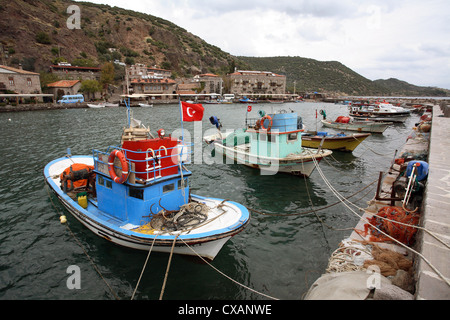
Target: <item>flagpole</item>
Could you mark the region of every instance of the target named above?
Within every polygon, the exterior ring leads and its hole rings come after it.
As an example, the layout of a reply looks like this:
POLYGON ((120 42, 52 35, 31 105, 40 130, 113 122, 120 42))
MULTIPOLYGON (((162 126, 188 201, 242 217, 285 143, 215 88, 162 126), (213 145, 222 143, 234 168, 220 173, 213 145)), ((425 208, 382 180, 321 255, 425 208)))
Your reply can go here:
POLYGON ((178 95, 180 114, 181 125, 182 137, 182 142, 184 142, 184 136, 183 119, 183 114, 182 110, 181 99, 180 95, 178 95))

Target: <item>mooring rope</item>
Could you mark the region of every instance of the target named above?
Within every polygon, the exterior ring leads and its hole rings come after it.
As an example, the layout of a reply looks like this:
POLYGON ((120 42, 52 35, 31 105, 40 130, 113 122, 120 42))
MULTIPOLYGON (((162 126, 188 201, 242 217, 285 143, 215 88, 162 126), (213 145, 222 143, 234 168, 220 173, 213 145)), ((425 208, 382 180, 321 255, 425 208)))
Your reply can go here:
POLYGON ((346 200, 339 193, 331 184, 326 177, 322 171, 317 161, 313 158, 317 170, 326 184, 337 198, 342 200, 341 202, 353 213, 359 217, 360 219, 364 221, 379 232, 389 238, 396 243, 417 255, 418 256, 429 265, 432 270, 450 287, 450 280, 445 277, 430 261, 419 252, 413 249, 399 241, 393 237, 389 235, 372 224, 366 219, 361 215, 360 215, 347 205, 344 200, 346 200))
POLYGON ((133 293, 131 299, 132 300, 133 300, 136 292, 141 280, 143 274, 145 269, 151 253, 155 242, 158 235, 156 235, 152 242, 152 244, 150 248, 145 262, 143 267, 139 278, 133 293))
POLYGON ((200 255, 190 246, 182 239, 180 238, 181 241, 194 253, 204 262, 213 269, 220 274, 231 281, 240 286, 250 291, 263 296, 270 299, 275 300, 280 300, 278 299, 263 293, 257 291, 251 288, 244 285, 233 279, 212 265, 205 259, 200 255))
POLYGON ((172 258, 175 245, 176 241, 178 237, 178 235, 176 235, 176 236, 174 239, 171 250, 168 263, 166 270, 165 276, 163 284, 160 295, 159 300, 163 300, 162 299, 165 289, 167 279, 170 267, 172 258))

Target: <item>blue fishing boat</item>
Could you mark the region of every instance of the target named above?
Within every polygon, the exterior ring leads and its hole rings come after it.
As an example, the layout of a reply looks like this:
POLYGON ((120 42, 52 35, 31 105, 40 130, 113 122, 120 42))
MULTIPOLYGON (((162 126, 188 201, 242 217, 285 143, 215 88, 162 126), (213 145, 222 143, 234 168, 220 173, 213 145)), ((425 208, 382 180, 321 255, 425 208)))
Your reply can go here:
POLYGON ((300 117, 294 112, 289 113, 285 111, 266 115, 264 111, 259 111, 260 118, 254 119, 246 119, 246 128, 223 132, 220 131, 221 124, 215 123, 215 117, 210 118, 211 123, 216 125, 218 132, 212 135, 203 137, 206 143, 214 145, 214 149, 217 154, 221 154, 238 163, 254 168, 260 169, 263 174, 290 173, 291 174, 309 177, 314 170, 316 166, 323 158, 332 154, 332 150, 322 149, 303 148, 301 136, 305 129, 300 117))
POLYGON ((240 204, 227 200, 191 195, 190 188, 190 178, 193 173, 184 166, 190 163, 192 144, 165 135, 164 130, 158 130, 158 137, 152 137, 149 128, 133 127, 129 118, 129 126, 123 129, 121 144, 107 147, 101 150, 94 149, 92 155, 75 156, 68 154, 47 164, 44 169, 45 180, 58 199, 73 216, 95 234, 116 244, 135 249, 160 252, 170 252, 186 255, 197 255, 212 260, 230 238, 243 230, 248 223, 250 218, 248 210, 240 204))

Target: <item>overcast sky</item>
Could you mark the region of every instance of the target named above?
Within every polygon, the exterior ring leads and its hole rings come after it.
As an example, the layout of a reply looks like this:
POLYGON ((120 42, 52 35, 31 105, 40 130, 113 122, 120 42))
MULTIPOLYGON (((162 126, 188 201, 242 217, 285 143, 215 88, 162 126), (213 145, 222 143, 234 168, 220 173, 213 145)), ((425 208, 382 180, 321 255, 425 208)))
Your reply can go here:
POLYGON ((323 61, 336 60, 367 78, 373 80, 380 79, 397 78, 416 85, 427 86, 434 86, 450 89, 450 0, 442 0, 275 0, 141 0, 137 1, 109 0, 90 0, 89 2, 101 3, 150 14, 170 21, 210 43, 235 56, 299 56, 323 61))

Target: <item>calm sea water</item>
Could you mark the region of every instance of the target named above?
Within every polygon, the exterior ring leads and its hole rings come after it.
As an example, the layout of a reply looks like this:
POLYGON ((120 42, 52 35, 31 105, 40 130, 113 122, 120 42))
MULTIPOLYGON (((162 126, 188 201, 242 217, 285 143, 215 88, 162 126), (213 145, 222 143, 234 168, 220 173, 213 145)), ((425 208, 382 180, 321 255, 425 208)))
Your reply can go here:
MULTIPOLYGON (((126 299, 131 299, 148 253, 116 246, 94 235, 68 214, 68 227, 59 223, 59 215, 66 212, 45 186, 42 170, 49 161, 66 154, 66 148, 71 148, 72 154, 91 154, 92 149, 119 144, 121 129, 126 123, 126 108, 109 108, 104 109, 74 109, 36 112, 0 113, 0 134, 2 161, 0 171, 0 299, 126 299), (81 289, 70 290, 67 286, 67 268, 72 265, 79 266, 81 273, 81 289)), ((229 199, 256 210, 273 214, 293 214, 289 216, 270 216, 253 213, 251 221, 247 228, 228 242, 211 264, 236 281, 257 291, 279 299, 301 299, 314 281, 324 272, 330 256, 341 240, 349 236, 351 231, 338 231, 327 228, 314 214, 298 215, 311 209, 310 202, 317 209, 338 201, 316 170, 308 180, 288 175, 262 176, 257 170, 234 164, 211 164, 210 150, 194 135, 212 128, 208 118, 214 114, 221 119, 224 129, 242 127, 245 121, 247 105, 235 104, 231 105, 206 105, 203 123, 184 123, 184 129, 186 138, 190 133, 198 152, 189 168, 193 173, 190 182, 193 194, 229 199)), ((320 166, 327 178, 338 191, 346 196, 360 190, 378 177, 379 172, 387 169, 394 156, 394 151, 402 147, 419 116, 412 115, 405 124, 395 124, 382 135, 372 135, 351 154, 334 153, 332 160, 320 162, 320 166)), ((260 300, 266 298, 234 283, 194 257, 173 256, 163 298, 167 300, 180 299, 260 300)), ((318 103, 288 103, 283 105, 269 104, 254 105, 250 116, 255 118, 259 109, 267 111, 282 109, 297 111, 309 129, 316 129, 315 110, 325 109, 329 119, 348 114, 347 106, 318 103)), ((168 133, 181 131, 178 105, 162 105, 151 108, 132 108, 133 116, 151 127, 153 134, 163 127, 168 133)), ((169 255, 160 253, 152 253, 134 299, 158 299, 161 292, 169 255)), ((359 219, 341 204, 316 212, 324 223, 335 228, 353 228, 359 219)), ((376 184, 370 191, 359 194, 351 199, 363 207, 374 196, 376 184)))

